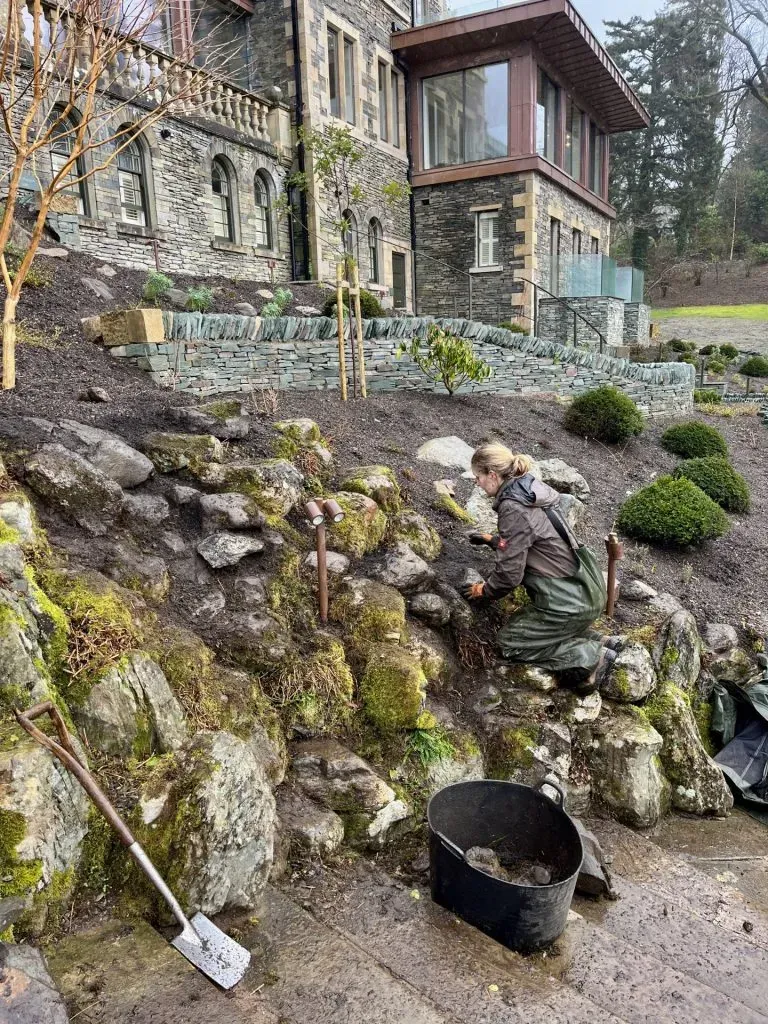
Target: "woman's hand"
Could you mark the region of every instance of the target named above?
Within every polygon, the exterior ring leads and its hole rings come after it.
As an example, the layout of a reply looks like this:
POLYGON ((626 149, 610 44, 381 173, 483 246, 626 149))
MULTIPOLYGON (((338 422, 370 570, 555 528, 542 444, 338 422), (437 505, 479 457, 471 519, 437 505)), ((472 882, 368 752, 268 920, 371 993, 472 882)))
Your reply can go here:
POLYGON ((484 589, 485 585, 483 581, 470 584, 463 589, 462 592, 463 597, 468 601, 478 601, 484 599, 484 589))
POLYGON ((480 546, 484 545, 493 548, 494 550, 498 548, 500 538, 496 535, 478 532, 473 532, 468 535, 469 544, 480 546))

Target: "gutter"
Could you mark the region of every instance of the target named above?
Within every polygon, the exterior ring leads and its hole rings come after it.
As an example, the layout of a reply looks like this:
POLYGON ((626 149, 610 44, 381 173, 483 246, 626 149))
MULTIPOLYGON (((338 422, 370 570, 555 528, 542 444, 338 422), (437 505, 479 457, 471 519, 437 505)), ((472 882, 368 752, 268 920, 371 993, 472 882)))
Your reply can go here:
MULTIPOLYGON (((295 123, 297 131, 303 127, 304 119, 303 112, 304 104, 303 97, 301 52, 299 34, 299 23, 298 0, 291 0, 292 39, 294 64, 295 104, 295 123)), ((310 244, 308 225, 308 212, 306 191, 299 190, 299 212, 304 254, 303 267, 297 267, 293 241, 293 231, 291 234, 293 274, 296 280, 309 280, 310 244)), ((297 159, 299 173, 304 174, 306 169, 304 144, 300 139, 297 144, 297 159)))

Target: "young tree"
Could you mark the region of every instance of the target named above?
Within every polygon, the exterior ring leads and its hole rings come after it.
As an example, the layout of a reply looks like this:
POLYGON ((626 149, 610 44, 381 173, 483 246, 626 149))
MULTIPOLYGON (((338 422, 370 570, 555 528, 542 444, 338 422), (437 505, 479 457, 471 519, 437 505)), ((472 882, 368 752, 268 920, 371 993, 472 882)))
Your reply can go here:
POLYGON ((0 152, 9 153, 9 165, 0 177, 4 192, 0 221, 0 276, 5 287, 2 336, 3 389, 15 387, 16 311, 21 293, 44 232, 46 220, 59 197, 76 189, 80 182, 104 170, 141 134, 168 114, 215 108, 221 97, 220 85, 211 78, 220 55, 216 47, 207 47, 204 54, 191 43, 175 58, 154 49, 165 14, 163 0, 58 0, 51 4, 36 0, 5 0, 0 42, 0 152), (28 246, 17 265, 11 267, 6 252, 19 211, 23 180, 31 176, 37 179, 36 210, 28 246), (55 144, 57 161, 52 165, 49 152, 55 144))

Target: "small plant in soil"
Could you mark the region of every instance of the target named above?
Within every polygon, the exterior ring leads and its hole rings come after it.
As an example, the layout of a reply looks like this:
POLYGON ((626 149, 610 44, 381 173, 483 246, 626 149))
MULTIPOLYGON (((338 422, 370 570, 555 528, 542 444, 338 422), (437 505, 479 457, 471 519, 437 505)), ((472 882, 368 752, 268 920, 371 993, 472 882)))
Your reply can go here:
POLYGON ((172 289, 174 284, 173 280, 166 275, 158 271, 151 271, 147 276, 143 287, 142 294, 143 299, 156 305, 160 303, 167 296, 168 292, 172 289))
POLYGON ((734 346, 729 343, 727 343, 720 346, 719 351, 720 355, 729 361, 731 361, 737 358, 739 354, 739 350, 734 346))
POLYGON ((661 440, 662 447, 684 459, 702 458, 712 456, 728 457, 728 450, 726 442, 721 433, 713 427, 695 420, 679 424, 670 428, 662 435, 661 440))
POLYGON ((768 378, 768 358, 761 356, 751 356, 740 368, 738 373, 747 378, 747 394, 750 390, 751 378, 768 378))
POLYGON ((190 286, 187 291, 186 308, 189 310, 204 313, 209 311, 213 307, 214 297, 212 290, 205 286, 190 286))
POLYGON ((706 540, 722 536, 729 528, 728 520, 722 509, 695 484, 688 479, 665 476, 631 496, 622 506, 617 521, 618 529, 628 536, 651 542, 661 546, 684 547, 700 544, 706 540))
POLYGON ((293 299, 293 294, 290 289, 282 288, 278 288, 274 294, 274 298, 263 306, 260 313, 264 317, 279 317, 284 315, 293 299))
POLYGON ((722 397, 720 393, 709 389, 696 389, 694 392, 694 402, 697 404, 707 405, 720 404, 722 403, 722 397))
POLYGON ((529 334, 525 327, 517 323, 509 321, 505 321, 500 323, 498 326, 513 333, 524 334, 529 334))
POLYGON ((625 443, 632 437, 640 434, 644 427, 644 419, 634 402, 619 390, 610 386, 604 386, 579 395, 567 409, 564 419, 564 425, 566 429, 578 435, 608 443, 625 443))
POLYGON ((402 342, 398 349, 398 357, 407 354, 430 380, 443 385, 451 396, 464 385, 470 382, 478 383, 487 380, 492 374, 492 368, 475 354, 470 341, 452 335, 435 324, 430 324, 427 333, 426 344, 420 338, 414 338, 408 343, 402 342))

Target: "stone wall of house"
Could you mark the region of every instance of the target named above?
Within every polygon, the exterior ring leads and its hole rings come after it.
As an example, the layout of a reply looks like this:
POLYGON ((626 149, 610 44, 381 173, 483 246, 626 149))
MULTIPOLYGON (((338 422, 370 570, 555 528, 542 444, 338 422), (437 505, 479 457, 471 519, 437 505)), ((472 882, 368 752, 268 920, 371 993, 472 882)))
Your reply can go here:
POLYGON ((555 299, 540 298, 536 330, 537 336, 546 340, 599 350, 601 341, 597 330, 602 334, 608 349, 623 345, 625 333, 624 327, 625 305, 623 300, 611 297, 598 296, 566 299, 567 306, 555 299), (574 317, 573 309, 584 318, 574 317), (576 335, 574 343, 574 320, 576 335))
POLYGON ((526 184, 518 174, 492 177, 420 187, 414 190, 414 212, 416 240, 417 311, 436 316, 470 316, 469 291, 471 277, 473 318, 491 323, 499 323, 509 319, 521 299, 523 287, 513 272, 523 269, 524 259, 515 255, 515 247, 525 244, 525 236, 517 224, 526 215, 520 201, 526 184), (498 270, 476 269, 476 220, 478 207, 497 207, 499 212, 499 241, 498 270))
MULTIPOLYGON (((251 392, 260 388, 333 389, 339 386, 338 354, 335 319, 263 318, 164 312, 164 341, 127 343, 109 349, 114 357, 127 359, 148 372, 158 384, 204 396, 220 393, 251 392)), ((453 333, 472 339, 475 349, 494 369, 490 380, 466 388, 473 393, 574 395, 605 383, 613 384, 634 399, 642 410, 653 416, 681 414, 692 411, 694 368, 685 363, 642 365, 544 341, 466 320, 445 320, 439 322, 453 333)), ((431 319, 402 317, 371 320, 364 322, 364 345, 369 392, 403 389, 438 390, 407 356, 397 357, 400 341, 425 334, 431 319)))
POLYGON ((650 336, 650 307, 643 303, 624 303, 624 344, 632 346, 638 345, 643 346, 648 344, 650 336))
POLYGON ((568 191, 541 175, 536 175, 535 230, 534 247, 535 263, 535 282, 560 295, 566 295, 566 265, 573 253, 573 230, 581 231, 582 254, 590 254, 592 238, 598 238, 599 254, 608 255, 610 247, 610 230, 611 222, 609 218, 568 191), (557 289, 551 287, 550 223, 552 219, 560 221, 560 273, 557 289))
MULTIPOLYGON (((128 223, 122 217, 116 161, 83 181, 84 215, 77 212, 77 195, 61 194, 56 201, 56 211, 49 216, 49 225, 67 247, 131 269, 154 269, 155 262, 153 242, 157 241, 161 269, 170 276, 177 274, 236 277, 253 280, 288 280, 291 275, 290 244, 285 220, 272 213, 272 249, 257 248, 254 177, 258 169, 269 176, 273 197, 283 194, 286 170, 274 145, 210 121, 167 116, 141 137, 148 225, 128 223), (233 243, 214 240, 211 164, 216 156, 223 158, 230 170, 234 210, 235 238, 233 243)), ((48 181, 52 172, 49 151, 42 150, 22 181, 23 200, 33 209, 38 180, 48 181)), ((12 160, 6 137, 0 132, 0 166, 7 167, 12 160)), ((98 101, 104 113, 117 108, 120 100, 110 95, 102 95, 98 101)), ((120 107, 120 120, 127 123, 142 112, 126 104, 120 107)), ((104 154, 97 150, 85 159, 94 167, 103 163, 104 154)))
MULTIPOLYGON (((382 190, 389 182, 408 185, 406 138, 405 82, 400 74, 397 145, 381 138, 379 117, 378 72, 379 59, 394 67, 389 42, 392 20, 410 23, 410 4, 401 0, 327 0, 300 0, 301 53, 303 62, 304 122, 308 129, 323 131, 327 126, 347 127, 363 156, 351 171, 350 184, 359 188, 362 198, 352 197, 348 205, 354 217, 352 239, 363 285, 379 293, 386 307, 392 304, 392 252, 406 254, 407 306, 411 307, 410 258, 410 217, 407 199, 391 208, 385 204, 382 190), (331 115, 328 73, 327 30, 329 25, 354 42, 355 63, 354 74, 354 125, 346 121, 342 96, 342 118, 331 115), (367 229, 373 217, 381 223, 383 239, 379 249, 379 280, 372 281, 367 229)), ((333 283, 340 245, 332 222, 342 213, 334 196, 324 192, 314 180, 309 223, 313 252, 313 275, 333 283)), ((312 181, 312 154, 306 164, 312 181)))

